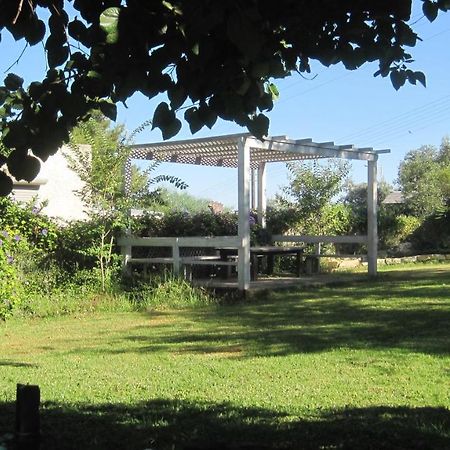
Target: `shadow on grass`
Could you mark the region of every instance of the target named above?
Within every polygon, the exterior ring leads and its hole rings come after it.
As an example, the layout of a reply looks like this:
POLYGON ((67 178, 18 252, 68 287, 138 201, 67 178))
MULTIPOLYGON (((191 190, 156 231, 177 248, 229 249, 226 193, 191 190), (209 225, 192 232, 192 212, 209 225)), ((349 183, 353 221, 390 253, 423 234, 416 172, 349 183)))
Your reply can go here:
POLYGON ((272 293, 266 298, 256 298, 254 302, 199 310, 178 312, 176 316, 188 322, 189 326, 171 321, 155 321, 151 327, 136 327, 133 334, 124 337, 128 344, 121 349, 120 338, 114 345, 113 353, 128 352, 172 351, 178 353, 228 353, 233 357, 286 355, 293 353, 320 352, 335 348, 369 349, 399 349, 405 351, 441 355, 450 355, 450 275, 445 271, 426 272, 426 276, 413 272, 409 279, 409 273, 384 273, 381 279, 371 283, 355 283, 350 285, 272 293))
POLYGON ((23 362, 19 362, 10 360, 0 360, 0 367, 3 366, 7 366, 19 368, 25 368, 29 367, 30 368, 34 368, 39 367, 35 364, 27 363, 23 362))
MULTIPOLYGON (((150 449, 269 449, 273 448, 290 449, 410 449, 448 449, 450 445, 450 412, 443 408, 372 407, 325 411, 319 415, 304 419, 268 410, 253 408, 240 408, 227 404, 199 403, 158 399, 135 405, 87 405, 73 406, 50 403, 43 403, 41 418, 43 438, 41 450, 49 450, 150 449)), ((0 402, 0 437, 11 430, 14 417, 13 404, 0 402)), ((14 446, 7 442, 7 450, 12 450, 14 446)))

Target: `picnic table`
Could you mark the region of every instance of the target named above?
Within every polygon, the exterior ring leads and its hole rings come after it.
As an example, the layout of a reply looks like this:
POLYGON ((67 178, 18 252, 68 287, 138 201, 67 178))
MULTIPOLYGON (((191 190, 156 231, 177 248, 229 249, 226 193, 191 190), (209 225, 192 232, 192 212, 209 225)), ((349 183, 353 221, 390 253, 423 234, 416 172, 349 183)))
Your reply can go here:
MULTIPOLYGON (((258 272, 259 264, 260 260, 265 259, 267 263, 265 272, 269 275, 273 274, 275 257, 288 256, 295 256, 296 260, 295 265, 295 273, 297 277, 301 276, 304 247, 294 246, 290 247, 274 246, 255 246, 250 247, 251 275, 252 280, 256 280, 258 272)), ((218 248, 221 259, 225 261, 231 258, 236 258, 238 253, 236 248, 230 248, 218 248)))

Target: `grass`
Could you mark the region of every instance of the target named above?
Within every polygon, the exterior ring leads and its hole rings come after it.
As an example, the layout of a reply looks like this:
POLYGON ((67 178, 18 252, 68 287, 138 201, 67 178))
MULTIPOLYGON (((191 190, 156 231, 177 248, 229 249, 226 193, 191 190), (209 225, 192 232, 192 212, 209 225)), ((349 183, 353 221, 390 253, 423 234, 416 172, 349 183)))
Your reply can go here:
POLYGON ((178 311, 102 313, 57 318, 10 321, 0 327, 0 437, 13 429, 15 383, 32 383, 41 386, 43 449, 58 449, 289 448, 323 449, 450 449, 450 265, 442 264, 382 272, 376 281, 300 291, 281 291, 256 298, 251 302, 178 311))

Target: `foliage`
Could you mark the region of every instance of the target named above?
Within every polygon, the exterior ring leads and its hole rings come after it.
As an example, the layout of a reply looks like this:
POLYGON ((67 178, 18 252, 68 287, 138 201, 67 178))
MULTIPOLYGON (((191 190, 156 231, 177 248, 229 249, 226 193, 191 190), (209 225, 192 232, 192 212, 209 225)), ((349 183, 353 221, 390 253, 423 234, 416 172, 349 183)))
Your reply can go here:
MULTIPOLYGON (((93 218, 85 221, 73 221, 60 230, 54 254, 54 259, 60 267, 66 271, 70 276, 74 276, 78 270, 88 269, 91 270, 99 267, 98 261, 100 249, 98 247, 102 240, 102 235, 105 229, 111 230, 112 236, 116 236, 122 230, 118 228, 114 228, 112 222, 104 223, 93 218)), ((108 268, 112 276, 119 262, 118 252, 114 245, 114 240, 111 252, 111 260, 108 268)))
POLYGON ((43 205, 36 206, 33 201, 27 204, 21 204, 16 202, 10 198, 0 198, 0 229, 10 229, 26 240, 33 246, 35 250, 46 252, 53 250, 56 244, 58 233, 58 228, 57 224, 45 215, 40 213, 43 205))
POLYGON ((8 198, 0 198, 0 319, 5 318, 13 313, 14 309, 21 305, 25 298, 26 288, 28 281, 26 273, 35 260, 37 264, 42 262, 46 254, 55 248, 58 235, 58 227, 48 218, 40 214, 38 207, 33 207, 31 203, 27 205, 21 205, 8 198))
MULTIPOLYGON (((384 205, 383 201, 392 190, 392 186, 383 180, 378 183, 377 196, 378 227, 379 247, 384 249, 399 245, 408 235, 408 230, 413 231, 413 227, 412 223, 416 223, 415 220, 410 221, 405 214, 405 207, 402 205, 384 205)), ((367 183, 363 183, 355 184, 350 182, 347 187, 342 201, 350 210, 350 225, 349 234, 359 234, 363 235, 367 233, 367 183)), ((356 251, 360 246, 353 244, 346 246, 342 246, 349 251, 356 251)))
POLYGON ((424 218, 437 211, 444 209, 450 205, 450 142, 448 138, 444 138, 439 149, 433 146, 423 146, 418 149, 408 152, 399 166, 398 181, 404 196, 406 204, 412 213, 419 218, 424 218))
POLYGON ((16 308, 22 298, 21 292, 22 287, 17 268, 14 262, 21 238, 16 234, 12 234, 10 230, 3 229, 0 233, 0 320, 4 320, 12 313, 14 308, 16 308))
POLYGON ((430 252, 443 252, 450 253, 450 209, 442 211, 438 211, 426 218, 415 231, 411 239, 417 248, 423 249, 423 251, 430 252))
POLYGON ((317 161, 310 163, 291 163, 287 164, 290 174, 289 185, 283 188, 284 195, 276 197, 276 205, 293 213, 291 221, 295 222, 296 232, 304 234, 322 234, 339 232, 335 227, 342 228, 340 221, 345 215, 343 207, 333 207, 333 200, 344 188, 344 183, 349 171, 349 164, 332 160, 325 164, 321 164, 317 161), (337 216, 333 217, 334 212, 337 216))
POLYGON ((209 211, 208 205, 212 202, 205 198, 198 198, 186 192, 182 192, 166 189, 163 188, 160 192, 162 202, 162 206, 155 207, 160 211, 167 212, 175 210, 182 211, 186 211, 192 214, 209 211))
MULTIPOLYGON (((365 210, 365 215, 367 215, 367 183, 360 183, 356 184, 350 181, 346 187, 346 191, 343 200, 344 204, 349 205, 353 211, 360 211, 365 210)), ((384 180, 380 180, 377 185, 377 205, 380 206, 387 196, 393 189, 391 185, 384 180)))
POLYGON ((394 249, 404 242, 410 242, 413 236, 413 233, 421 226, 421 220, 413 216, 402 214, 386 214, 386 207, 381 211, 385 213, 380 216, 379 235, 380 247, 387 249, 394 249))
POLYGON ((214 236, 219 236, 236 235, 238 221, 236 213, 226 212, 218 214, 214 214, 208 211, 192 214, 175 210, 164 214, 147 214, 141 218, 137 219, 133 226, 133 232, 138 235, 147 236, 214 236))
POLYGON ((92 118, 83 123, 79 124, 71 135, 71 151, 66 154, 70 168, 78 174, 83 184, 82 190, 78 193, 85 204, 87 213, 90 219, 90 236, 98 236, 97 240, 91 241, 91 246, 81 245, 79 252, 84 252, 84 256, 90 257, 95 256, 101 276, 102 291, 105 291, 114 271, 114 261, 115 231, 128 226, 128 211, 131 206, 139 206, 153 204, 161 199, 158 190, 150 191, 150 186, 161 181, 168 181, 181 188, 186 188, 185 184, 175 176, 160 175, 150 180, 150 173, 157 165, 152 165, 146 172, 140 173, 135 169, 132 173, 131 187, 130 192, 125 192, 123 171, 129 160, 131 151, 128 140, 124 134, 122 126, 111 127, 110 121, 100 114, 95 114, 92 118), (88 147, 80 144, 88 144, 88 147))
MULTIPOLYGON (((160 93, 167 94, 168 102, 161 102, 155 109, 152 120, 153 126, 160 128, 164 139, 174 136, 182 126, 176 112, 182 110, 193 134, 205 126, 211 128, 219 117, 247 127, 252 134, 261 137, 267 134, 269 120, 263 113, 271 110, 279 93, 272 80, 296 72, 309 73, 311 59, 326 66, 341 63, 349 70, 357 69, 367 62, 377 61, 380 67, 374 75, 389 76, 395 90, 407 82, 425 84, 425 74, 407 68, 413 57, 405 49, 415 46, 419 38, 409 24, 412 0, 393 2, 334 2, 319 0, 314 2, 282 0, 274 7, 272 2, 251 1, 215 2, 213 8, 210 1, 162 0, 150 2, 111 0, 100 2, 77 0, 70 4, 60 0, 11 0, 1 2, 0 30, 9 32, 16 41, 26 40, 27 45, 44 44, 49 68, 43 80, 33 81, 27 88, 19 75, 9 72, 0 88, 1 140, 5 149, 0 158, 0 165, 7 163, 9 172, 17 179, 33 180, 41 166, 36 156, 44 160, 69 139, 69 131, 95 107, 112 120, 116 118, 116 106, 138 91, 150 99, 160 93)), ((423 13, 432 22, 440 11, 448 11, 448 0, 423 0, 423 13)), ((0 170, 0 192, 4 195, 12 189, 11 178, 0 170)))

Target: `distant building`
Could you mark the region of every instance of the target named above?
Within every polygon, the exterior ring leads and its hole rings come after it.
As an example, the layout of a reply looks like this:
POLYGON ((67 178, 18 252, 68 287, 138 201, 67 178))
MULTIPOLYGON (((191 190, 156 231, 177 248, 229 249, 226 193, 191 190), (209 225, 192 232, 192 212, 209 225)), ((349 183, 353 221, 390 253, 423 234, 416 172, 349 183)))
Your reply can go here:
POLYGON ((405 201, 403 194, 401 191, 392 191, 392 192, 388 194, 384 200, 383 199, 382 204, 403 204, 405 201))
MULTIPOLYGON (((29 202, 35 199, 37 205, 46 201, 46 206, 41 211, 48 216, 56 218, 65 222, 73 220, 82 220, 87 218, 84 205, 77 193, 83 187, 83 183, 77 174, 69 167, 66 159, 64 153, 70 152, 69 148, 65 146, 54 155, 49 157, 47 161, 41 163, 41 170, 37 178, 30 183, 23 181, 15 181, 13 187, 12 195, 15 200, 19 202, 29 202)), ((87 151, 90 146, 85 146, 87 151)))

